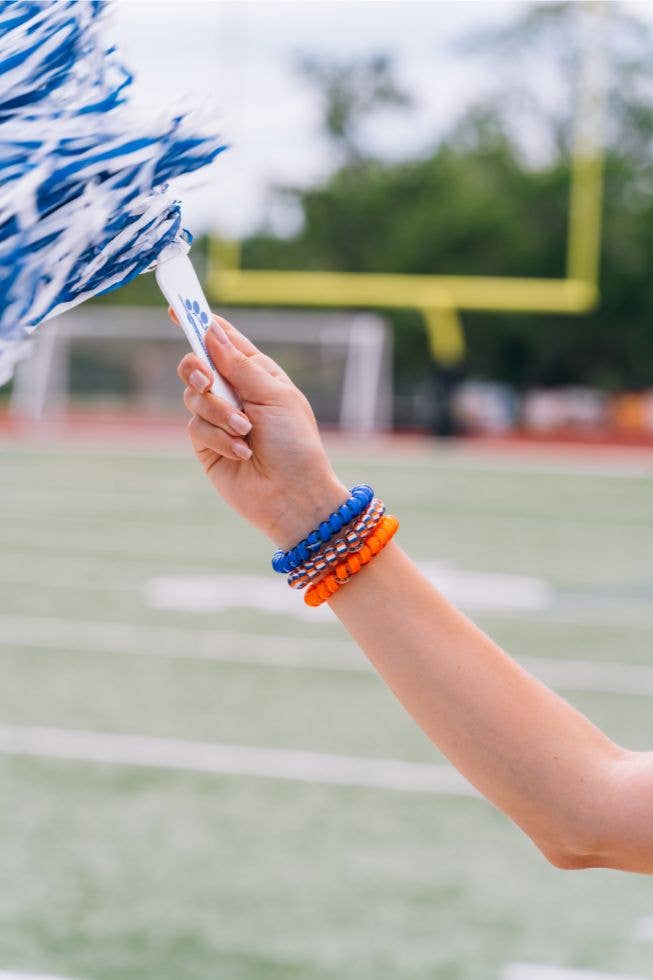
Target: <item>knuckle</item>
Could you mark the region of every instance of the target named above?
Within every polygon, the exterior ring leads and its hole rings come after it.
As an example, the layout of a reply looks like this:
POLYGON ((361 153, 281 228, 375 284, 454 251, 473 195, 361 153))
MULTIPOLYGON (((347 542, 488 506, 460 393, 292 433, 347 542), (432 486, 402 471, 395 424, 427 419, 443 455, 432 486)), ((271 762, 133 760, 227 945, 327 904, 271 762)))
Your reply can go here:
POLYGON ((214 416, 219 424, 223 424, 227 423, 234 412, 234 408, 224 400, 216 396, 212 396, 212 407, 214 416))
POLYGON ((225 318, 218 314, 214 313, 212 318, 220 325, 221 325, 226 332, 233 332, 236 330, 231 323, 225 318))
POLYGON ((213 426, 223 426, 228 422, 231 412, 227 403, 222 401, 210 393, 202 395, 198 393, 190 392, 189 398, 188 407, 197 415, 213 426))
POLYGON ((279 398, 285 403, 291 406, 301 404, 303 396, 292 384, 287 384, 279 383, 279 398))
POLYGON ((200 444, 205 447, 213 450, 222 453, 224 449, 224 432, 199 415, 195 413, 189 424, 189 429, 191 437, 196 445, 200 444))
POLYGON ((202 431, 202 423, 197 415, 193 415, 193 416, 188 423, 188 431, 194 441, 204 440, 204 435, 202 431))
POLYGON ((192 354, 186 354, 179 363, 177 370, 178 375, 181 380, 185 381, 192 370, 192 354))
POLYGON ((252 363, 262 367, 266 366, 267 357, 268 356, 259 351, 251 356, 249 359, 252 363))

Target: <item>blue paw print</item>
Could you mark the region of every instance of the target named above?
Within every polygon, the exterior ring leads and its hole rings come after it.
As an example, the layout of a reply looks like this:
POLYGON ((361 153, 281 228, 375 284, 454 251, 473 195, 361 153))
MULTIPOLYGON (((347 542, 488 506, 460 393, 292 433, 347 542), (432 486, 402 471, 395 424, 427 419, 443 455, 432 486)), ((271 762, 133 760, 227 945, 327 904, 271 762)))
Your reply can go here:
POLYGON ((191 326, 196 329, 198 326, 198 322, 205 331, 209 322, 209 315, 201 308, 199 303, 188 298, 180 297, 183 301, 188 321, 191 326))

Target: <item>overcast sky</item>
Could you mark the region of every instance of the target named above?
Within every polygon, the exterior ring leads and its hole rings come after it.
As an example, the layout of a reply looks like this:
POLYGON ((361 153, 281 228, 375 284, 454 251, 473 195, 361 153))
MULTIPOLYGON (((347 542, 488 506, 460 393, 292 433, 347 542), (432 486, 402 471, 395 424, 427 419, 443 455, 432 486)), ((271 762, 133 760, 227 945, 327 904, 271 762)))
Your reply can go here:
MULTIPOLYGON (((214 163, 207 186, 184 190, 185 222, 192 231, 215 230, 238 237, 275 215, 268 189, 272 182, 308 183, 333 166, 333 159, 319 131, 319 112, 315 94, 299 81, 291 66, 300 53, 340 58, 382 52, 395 56, 400 81, 415 95, 418 104, 409 114, 393 117, 392 126, 380 122, 369 136, 384 153, 399 155, 427 146, 491 81, 482 62, 457 55, 454 42, 469 31, 511 20, 521 5, 519 0, 461 0, 442 2, 434 0, 178 0, 117 0, 109 28, 129 67, 136 73, 134 98, 149 113, 181 105, 205 110, 212 122, 216 119, 232 148, 214 163)), ((653 20, 653 2, 629 4, 653 20)))

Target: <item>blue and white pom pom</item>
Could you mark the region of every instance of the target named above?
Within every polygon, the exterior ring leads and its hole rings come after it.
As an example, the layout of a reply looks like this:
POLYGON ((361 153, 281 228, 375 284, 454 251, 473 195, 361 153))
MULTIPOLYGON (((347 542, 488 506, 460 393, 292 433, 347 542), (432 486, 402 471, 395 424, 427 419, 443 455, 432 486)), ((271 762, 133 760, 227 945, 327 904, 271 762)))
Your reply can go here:
MULTIPOLYGON (((217 135, 200 135, 183 114, 143 130, 130 113, 127 100, 132 79, 112 48, 103 43, 100 31, 107 0, 0 0, 0 297, 0 385, 10 379, 17 360, 24 354, 28 335, 45 320, 89 298, 116 289, 155 264, 164 250, 182 257, 190 237, 182 227, 180 204, 168 186, 168 180, 208 165, 226 146, 217 135)), ((192 289, 200 290, 194 279, 192 289)))

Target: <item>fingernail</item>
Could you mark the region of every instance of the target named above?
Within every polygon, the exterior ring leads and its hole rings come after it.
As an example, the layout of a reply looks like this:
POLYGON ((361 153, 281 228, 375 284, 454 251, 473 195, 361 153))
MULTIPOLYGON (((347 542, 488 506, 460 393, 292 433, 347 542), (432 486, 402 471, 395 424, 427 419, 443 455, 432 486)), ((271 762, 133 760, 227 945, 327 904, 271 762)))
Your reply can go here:
POLYGON ((249 460, 252 455, 252 451, 246 444, 237 441, 232 443, 232 447, 234 454, 244 460, 249 460))
POLYGON ((209 326, 208 329, 215 337, 221 344, 225 344, 229 343, 227 335, 221 326, 217 321, 213 320, 209 326))
POLYGON ((241 435, 246 435, 251 431, 252 426, 248 419, 234 412, 229 419, 229 425, 233 430, 241 435))
POLYGON ((189 382, 192 387, 199 392, 204 392, 211 383, 211 380, 199 370, 193 370, 189 377, 189 382))

